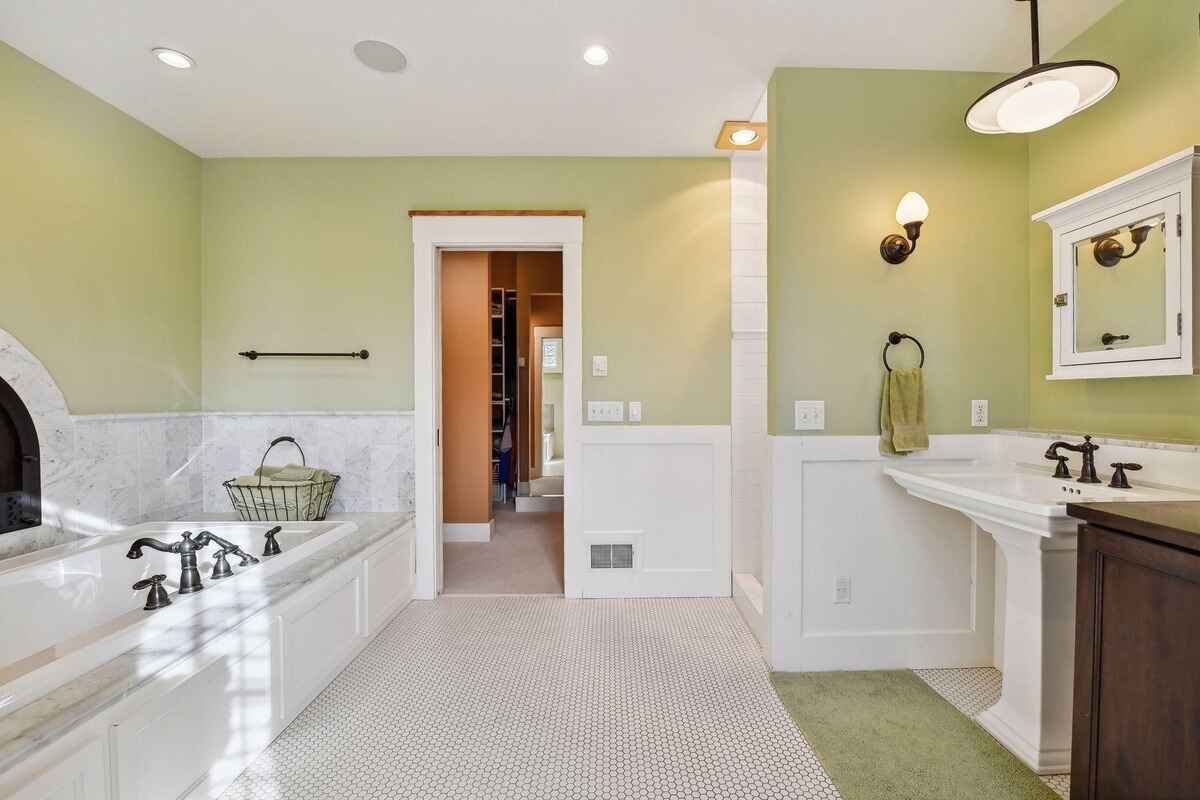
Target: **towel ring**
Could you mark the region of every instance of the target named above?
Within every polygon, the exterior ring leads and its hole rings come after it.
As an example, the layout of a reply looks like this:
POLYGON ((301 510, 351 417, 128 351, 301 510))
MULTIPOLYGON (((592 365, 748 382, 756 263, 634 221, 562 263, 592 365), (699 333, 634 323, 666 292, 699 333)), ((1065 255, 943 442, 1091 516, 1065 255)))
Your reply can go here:
POLYGON ((921 358, 919 368, 923 368, 925 360, 925 352, 922 345, 915 337, 894 331, 888 335, 888 340, 883 351, 883 360, 886 368, 889 372, 893 370, 887 360, 887 351, 890 346, 900 344, 902 340, 908 339, 915 343, 920 352, 921 358))

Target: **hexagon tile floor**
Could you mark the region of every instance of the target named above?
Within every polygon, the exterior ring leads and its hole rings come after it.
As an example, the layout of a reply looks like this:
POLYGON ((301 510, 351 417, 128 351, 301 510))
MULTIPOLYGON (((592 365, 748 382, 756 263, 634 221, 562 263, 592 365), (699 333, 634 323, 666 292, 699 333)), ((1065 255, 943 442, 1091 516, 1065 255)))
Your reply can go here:
MULTIPOLYGON (((656 800, 839 798, 836 788, 774 694, 758 647, 730 600, 565 600, 559 597, 442 597, 438 602, 413 602, 281 735, 222 796, 222 800, 656 800)), ((917 674, 970 718, 999 699, 1001 673, 992 669, 917 670, 917 674)), ((1069 775, 1043 779, 1065 798, 1069 797, 1069 775)))
POLYGON ((758 798, 839 798, 836 789, 772 690, 758 647, 730 600, 568 600, 546 597, 443 597, 436 602, 412 603, 281 735, 223 795, 223 800, 521 799, 642 800, 758 798))

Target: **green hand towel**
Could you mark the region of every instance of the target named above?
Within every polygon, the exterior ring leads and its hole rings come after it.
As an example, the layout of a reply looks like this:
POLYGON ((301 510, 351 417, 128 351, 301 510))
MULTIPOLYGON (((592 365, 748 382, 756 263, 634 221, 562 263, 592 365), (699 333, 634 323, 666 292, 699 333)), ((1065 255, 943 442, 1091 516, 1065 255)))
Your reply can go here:
POLYGON ((923 383, 923 371, 919 368, 904 368, 891 370, 884 375, 880 420, 881 430, 880 447, 881 453, 901 455, 910 452, 929 449, 923 383))

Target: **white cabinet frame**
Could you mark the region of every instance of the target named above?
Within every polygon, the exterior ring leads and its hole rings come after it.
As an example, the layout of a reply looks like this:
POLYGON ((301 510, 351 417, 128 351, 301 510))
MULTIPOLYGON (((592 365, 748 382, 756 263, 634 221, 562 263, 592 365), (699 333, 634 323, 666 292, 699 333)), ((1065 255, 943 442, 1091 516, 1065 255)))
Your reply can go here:
POLYGON ((1197 374, 1195 359, 1200 343, 1194 322, 1194 309, 1200 305, 1200 283, 1194 280, 1194 264, 1200 263, 1192 230, 1200 195, 1195 189, 1200 176, 1200 147, 1193 147, 1035 215, 1032 220, 1049 224, 1053 232, 1054 284, 1051 298, 1053 343, 1052 373, 1046 379, 1055 380, 1197 374), (1074 245, 1080 240, 1161 213, 1166 219, 1165 243, 1164 344, 1078 353, 1075 346, 1077 295, 1074 245), (1053 298, 1066 295, 1066 305, 1057 305, 1053 298))

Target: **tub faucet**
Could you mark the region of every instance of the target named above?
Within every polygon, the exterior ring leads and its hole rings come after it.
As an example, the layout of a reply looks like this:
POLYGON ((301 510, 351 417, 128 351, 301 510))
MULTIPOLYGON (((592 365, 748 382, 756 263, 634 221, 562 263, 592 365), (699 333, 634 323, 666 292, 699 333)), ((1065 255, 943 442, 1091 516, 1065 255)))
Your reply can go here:
POLYGON ((1076 481, 1083 483, 1100 483, 1095 467, 1094 454, 1100 447, 1091 442, 1091 435, 1086 435, 1083 443, 1077 445, 1062 441, 1056 441, 1048 449, 1045 454, 1046 459, 1059 461, 1055 477, 1070 477, 1070 473, 1066 469, 1064 456, 1059 455, 1058 450, 1062 449, 1081 453, 1082 457, 1081 475, 1076 481))
POLYGON ((208 531, 201 531, 196 541, 205 543, 214 542, 220 547, 214 558, 214 565, 211 575, 211 579, 220 579, 232 576, 233 572, 228 563, 227 556, 232 555, 240 558, 240 566, 244 567, 253 564, 259 563, 259 559, 247 553, 237 545, 208 531))
POLYGON ((197 564, 196 552, 209 544, 211 537, 203 534, 197 539, 193 539, 192 531, 183 532, 181 541, 169 544, 147 537, 136 540, 131 546, 126 555, 131 559, 141 558, 145 547, 164 552, 181 554, 181 575, 179 583, 179 595, 192 593, 202 590, 203 586, 197 564))

